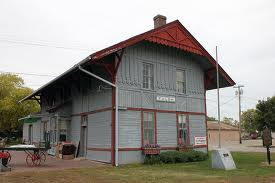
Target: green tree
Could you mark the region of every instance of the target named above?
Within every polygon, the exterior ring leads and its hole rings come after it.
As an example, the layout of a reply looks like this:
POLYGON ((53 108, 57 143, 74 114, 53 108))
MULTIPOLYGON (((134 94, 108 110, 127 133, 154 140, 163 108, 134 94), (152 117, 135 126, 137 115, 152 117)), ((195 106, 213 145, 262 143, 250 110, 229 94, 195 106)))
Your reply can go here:
POLYGON ((207 116, 207 121, 218 121, 214 118, 216 117, 213 117, 207 116))
POLYGON ((234 123, 234 119, 229 117, 224 117, 223 119, 223 123, 231 125, 235 124, 234 123))
POLYGON ((32 100, 26 101, 24 103, 20 104, 18 102, 19 100, 32 93, 34 91, 31 89, 23 86, 24 83, 23 79, 16 75, 8 74, 0 74, 0 130, 3 132, 10 133, 16 131, 22 131, 22 123, 18 122, 18 119, 23 117, 31 113, 33 113, 38 112, 40 108, 37 102, 32 100))
POLYGON ((244 129, 247 133, 252 134, 250 133, 255 133, 258 127, 257 121, 256 120, 256 116, 257 114, 255 109, 248 109, 247 111, 243 112, 241 116, 243 130, 244 129))
POLYGON ((261 131, 262 131, 264 126, 266 125, 270 126, 272 130, 275 130, 275 96, 274 96, 270 98, 267 98, 267 100, 260 100, 256 106, 256 121, 258 125, 258 130, 261 131))

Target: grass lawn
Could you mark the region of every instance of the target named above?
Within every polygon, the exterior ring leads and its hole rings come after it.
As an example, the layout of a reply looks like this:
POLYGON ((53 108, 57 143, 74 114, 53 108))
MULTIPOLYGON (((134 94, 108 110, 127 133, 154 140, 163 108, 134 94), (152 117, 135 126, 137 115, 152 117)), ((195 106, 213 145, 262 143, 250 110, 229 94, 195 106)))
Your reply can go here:
MULTIPOLYGON (((138 164, 124 165, 116 168, 111 166, 92 168, 75 169, 56 171, 27 172, 17 173, 9 173, 5 175, 0 175, 0 182, 7 183, 9 182, 14 183, 22 183, 29 182, 27 183, 61 182, 67 183, 78 182, 108 183, 112 182, 137 183, 143 182, 154 183, 175 183, 186 182, 190 183, 197 182, 212 182, 216 183, 225 182, 243 182, 247 183, 262 182, 275 182, 275 167, 270 167, 262 166, 261 162, 265 161, 266 157, 266 153, 246 153, 234 152, 233 155, 237 168, 236 170, 227 171, 211 169, 211 161, 210 157, 207 161, 201 162, 178 164, 154 165, 146 165, 138 164)), ((275 161, 275 152, 272 157, 275 161)))

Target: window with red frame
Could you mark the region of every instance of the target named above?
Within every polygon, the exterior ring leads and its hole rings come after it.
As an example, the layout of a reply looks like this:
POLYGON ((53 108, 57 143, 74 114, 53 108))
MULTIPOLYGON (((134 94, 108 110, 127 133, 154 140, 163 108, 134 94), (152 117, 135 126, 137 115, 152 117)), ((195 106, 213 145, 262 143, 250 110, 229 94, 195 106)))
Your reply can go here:
POLYGON ((188 131, 187 116, 183 114, 179 114, 181 115, 178 115, 178 132, 179 144, 183 145, 187 145, 188 143, 188 131))
POLYGON ((144 145, 151 144, 155 144, 155 130, 154 113, 152 112, 144 112, 143 115, 143 143, 144 145))

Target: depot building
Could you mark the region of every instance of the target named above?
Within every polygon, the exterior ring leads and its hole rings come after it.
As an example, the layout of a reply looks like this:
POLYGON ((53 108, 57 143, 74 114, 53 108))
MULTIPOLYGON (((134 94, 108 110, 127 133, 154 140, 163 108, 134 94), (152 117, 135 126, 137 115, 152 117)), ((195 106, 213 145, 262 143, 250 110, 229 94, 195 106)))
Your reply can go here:
MULTIPOLYGON (((74 142, 79 145, 79 155, 88 159, 110 163, 114 165, 143 161, 145 147, 158 147, 161 151, 176 150, 180 147, 188 147, 200 151, 207 152, 208 146, 207 142, 206 105, 206 91, 216 89, 216 61, 178 20, 166 24, 166 17, 158 15, 154 18, 154 28, 148 31, 89 55, 83 60, 62 74, 21 100, 22 104, 27 100, 35 100, 41 105, 41 112, 24 118, 23 137, 28 144, 45 140, 45 134, 49 134, 51 146, 49 154, 55 154, 57 143, 63 141, 74 142)), ((235 83, 225 71, 219 65, 220 87, 232 87, 235 83)), ((98 34, 104 38, 104 34, 98 34)))

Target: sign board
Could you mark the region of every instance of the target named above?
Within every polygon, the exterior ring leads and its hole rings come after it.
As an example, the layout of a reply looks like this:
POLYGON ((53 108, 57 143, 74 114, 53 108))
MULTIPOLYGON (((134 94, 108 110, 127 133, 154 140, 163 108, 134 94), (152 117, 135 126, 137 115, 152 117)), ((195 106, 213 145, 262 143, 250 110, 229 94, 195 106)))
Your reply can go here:
POLYGON ((207 145, 207 141, 206 136, 202 136, 204 137, 194 137, 194 145, 197 146, 203 145, 207 145))
POLYGON ((156 101, 160 102, 164 102, 175 103, 176 102, 176 98, 172 96, 169 97, 165 96, 157 96, 156 101))
POLYGON ((263 138, 262 136, 263 142, 263 146, 268 147, 270 147, 272 144, 271 130, 269 128, 265 128, 263 131, 263 138))

